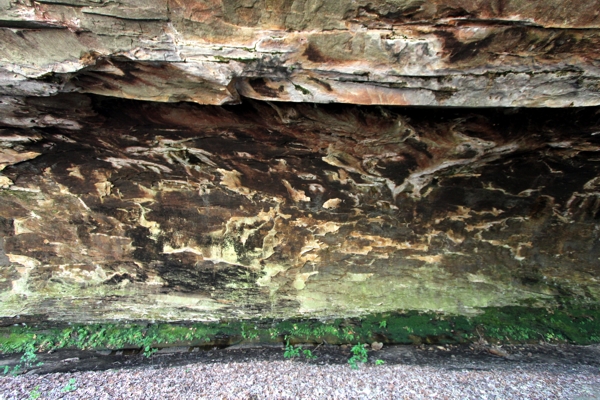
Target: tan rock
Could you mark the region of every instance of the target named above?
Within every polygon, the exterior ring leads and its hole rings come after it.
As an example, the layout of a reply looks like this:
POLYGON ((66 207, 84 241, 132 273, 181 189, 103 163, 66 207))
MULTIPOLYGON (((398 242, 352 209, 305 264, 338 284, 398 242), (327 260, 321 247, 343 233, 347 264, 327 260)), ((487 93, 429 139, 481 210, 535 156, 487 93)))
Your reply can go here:
POLYGON ((371 344, 371 349, 375 351, 378 351, 382 349, 383 347, 383 343, 379 342, 374 342, 372 343, 371 344))

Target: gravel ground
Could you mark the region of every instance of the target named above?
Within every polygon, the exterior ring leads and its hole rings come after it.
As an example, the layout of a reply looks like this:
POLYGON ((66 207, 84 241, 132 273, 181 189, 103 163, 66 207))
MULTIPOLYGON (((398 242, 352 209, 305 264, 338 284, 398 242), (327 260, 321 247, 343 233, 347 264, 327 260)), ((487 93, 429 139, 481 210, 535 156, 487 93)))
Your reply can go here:
POLYGON ((496 368, 483 370, 475 368, 450 368, 410 365, 364 365, 358 370, 351 370, 348 365, 317 365, 296 361, 251 361, 207 364, 203 363, 161 368, 148 367, 114 370, 67 373, 55 373, 43 375, 30 374, 14 377, 0 377, 0 399, 212 399, 445 399, 600 399, 600 374, 597 366, 575 365, 536 365, 496 368))

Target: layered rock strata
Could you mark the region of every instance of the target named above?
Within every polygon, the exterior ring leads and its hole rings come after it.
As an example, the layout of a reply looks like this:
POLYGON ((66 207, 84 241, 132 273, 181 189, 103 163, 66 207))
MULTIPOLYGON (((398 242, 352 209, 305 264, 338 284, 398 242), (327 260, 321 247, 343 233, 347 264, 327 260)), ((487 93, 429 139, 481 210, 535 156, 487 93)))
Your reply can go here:
POLYGON ((467 107, 545 107, 596 106, 600 104, 600 1, 558 0, 529 1, 517 0, 339 0, 253 0, 121 0, 117 1, 91 0, 0 0, 0 94, 12 96, 44 96, 75 92, 160 102, 186 101, 215 105, 238 103, 242 97, 269 101, 467 107))

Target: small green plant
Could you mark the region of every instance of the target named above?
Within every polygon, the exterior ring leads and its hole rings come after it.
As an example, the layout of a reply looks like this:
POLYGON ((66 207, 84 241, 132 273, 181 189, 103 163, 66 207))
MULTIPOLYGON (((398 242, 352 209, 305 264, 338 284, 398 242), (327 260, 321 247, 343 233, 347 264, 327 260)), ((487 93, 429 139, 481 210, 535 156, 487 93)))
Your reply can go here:
POLYGON ((66 393, 74 391, 77 389, 76 383, 76 379, 75 378, 71 378, 69 381, 61 390, 62 393, 66 393))
POLYGON ((379 324, 379 328, 383 329, 387 328, 387 322, 386 320, 382 320, 379 324))
POLYGON ((146 345, 144 348, 143 355, 144 357, 148 358, 150 357, 158 351, 158 349, 154 348, 153 349, 150 345, 146 345))
POLYGON ((33 345, 29 345, 26 349, 20 360, 20 365, 24 366, 27 369, 32 367, 33 366, 38 366, 43 364, 41 363, 36 363, 37 359, 37 355, 35 353, 35 349, 33 345))
POLYGON ((304 355, 307 359, 316 359, 317 357, 317 356, 313 354, 311 350, 305 349, 306 350, 302 350, 302 351, 304 355))
POLYGON ((366 363, 368 359, 368 353, 366 349, 363 344, 359 343, 350 348, 353 355, 348 361, 352 369, 359 369, 359 363, 366 363))
POLYGON ((378 359, 375 361, 375 365, 378 366, 385 364, 385 361, 380 359, 378 359))
POLYGON ((290 345, 289 340, 286 339, 286 344, 284 354, 284 358, 295 358, 300 356, 301 353, 305 358, 310 360, 318 358, 313 354, 311 350, 307 349, 302 349, 302 346, 296 346, 290 345))
POLYGON ((38 399, 41 395, 40 388, 41 387, 37 386, 29 393, 29 400, 34 400, 38 399))
POLYGON ((22 365, 20 364, 18 364, 14 366, 11 372, 12 377, 13 376, 17 376, 21 370, 22 369, 22 365))
POLYGON ((31 368, 31 367, 43 365, 43 363, 41 362, 36 363, 37 359, 37 355, 35 353, 35 348, 32 344, 28 344, 24 351, 24 352, 20 359, 18 364, 13 367, 12 372, 9 366, 5 366, 3 370, 4 375, 6 375, 10 372, 14 376, 18 375, 21 370, 31 368))
POLYGON ((247 324, 242 324, 241 329, 241 334, 244 339, 248 340, 252 340, 258 337, 259 336, 257 330, 256 326, 250 329, 245 325, 247 324))
POLYGON ((284 354, 284 358, 292 358, 299 357, 301 349, 301 346, 295 347, 292 345, 290 345, 289 340, 286 340, 286 344, 284 354))

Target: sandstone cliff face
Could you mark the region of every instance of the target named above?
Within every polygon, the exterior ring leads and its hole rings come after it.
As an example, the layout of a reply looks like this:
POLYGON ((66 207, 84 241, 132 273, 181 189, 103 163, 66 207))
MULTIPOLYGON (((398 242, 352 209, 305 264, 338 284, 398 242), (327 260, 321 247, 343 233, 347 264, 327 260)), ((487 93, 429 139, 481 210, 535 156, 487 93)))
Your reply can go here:
POLYGON ((34 314, 49 320, 88 322, 119 319, 170 320, 271 317, 324 317, 404 310, 428 310, 468 315, 490 306, 523 305, 550 307, 566 302, 597 304, 600 300, 600 213, 600 1, 441 0, 421 1, 305 0, 178 0, 146 1, 60 0, 24 1, 0 0, 0 318, 34 314))
POLYGON ((336 1, 314 0, 223 0, 123 0, 118 2, 97 0, 0 1, 0 93, 11 95, 50 95, 62 92, 80 92, 161 102, 187 101, 216 105, 240 102, 240 96, 263 100, 300 102, 478 107, 550 107, 600 105, 599 84, 600 21, 598 1, 448 0, 350 0, 336 1))
POLYGON ((547 111, 469 111, 301 105, 247 101, 241 106, 221 107, 127 101, 81 95, 67 95, 13 104, 13 120, 5 115, 4 124, 21 124, 23 112, 36 128, 7 127, 0 131, 2 178, 0 217, 0 312, 3 317, 33 314, 64 321, 97 321, 111 319, 165 320, 353 315, 390 310, 435 310, 466 315, 488 306, 522 304, 550 307, 562 302, 596 303, 600 298, 599 191, 600 115, 596 109, 547 111))

